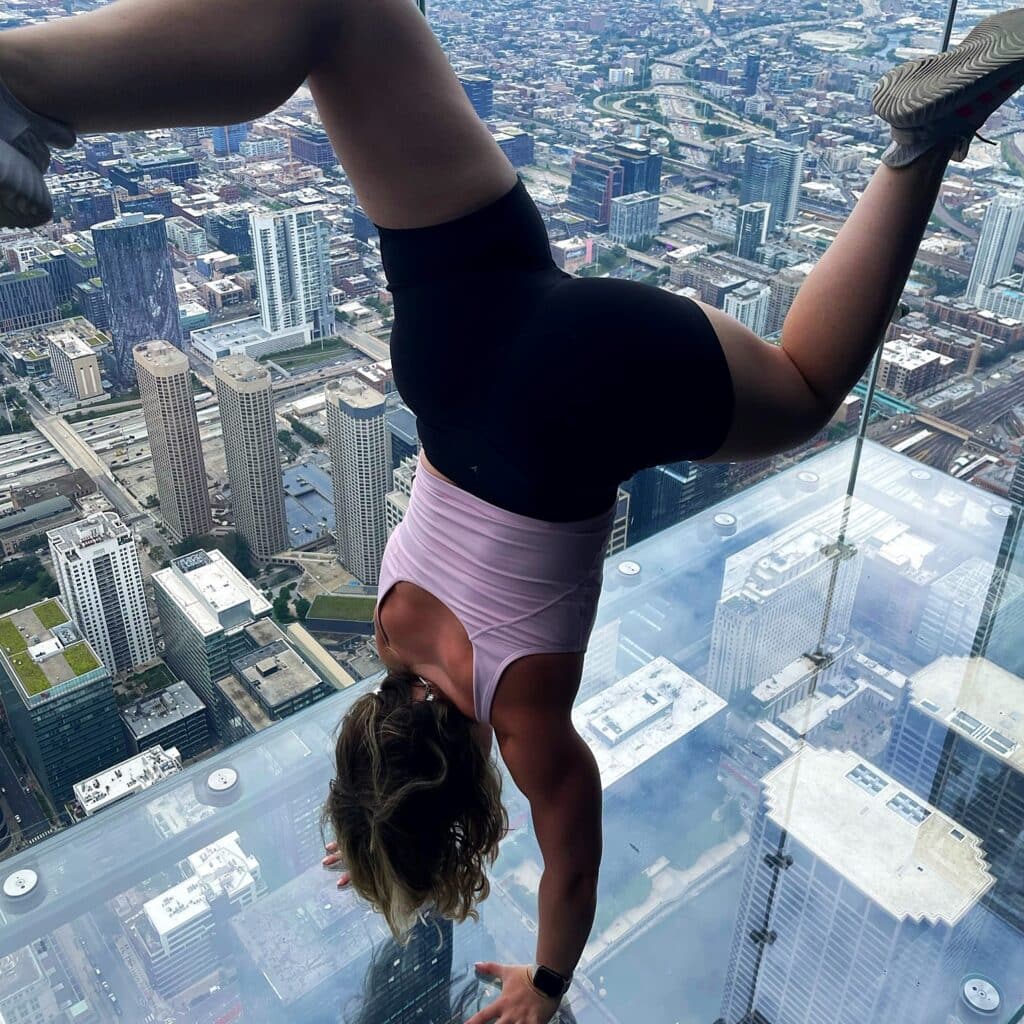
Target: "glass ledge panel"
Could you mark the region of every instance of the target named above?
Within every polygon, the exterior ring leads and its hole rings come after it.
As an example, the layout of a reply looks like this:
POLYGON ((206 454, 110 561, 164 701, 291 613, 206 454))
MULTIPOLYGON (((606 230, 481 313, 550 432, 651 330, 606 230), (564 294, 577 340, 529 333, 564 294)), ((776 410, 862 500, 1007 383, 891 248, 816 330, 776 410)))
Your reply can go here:
MULTIPOLYGON (((847 491, 854 441, 821 454, 608 561, 604 593, 574 717, 600 763, 604 791, 605 849, 597 919, 562 1019, 680 1024, 1010 1021, 1024 1001, 1024 903, 1019 882, 1024 862, 1024 571, 1017 542, 1020 509, 872 443, 863 445, 853 497, 847 491)), ((331 775, 332 732, 365 685, 319 704, 0 864, 0 1010, 20 992, 39 1000, 44 1021, 462 1022, 497 995, 473 975, 473 961, 529 962, 534 955, 539 856, 523 798, 506 786, 513 833, 503 846, 480 923, 454 927, 426 916, 406 948, 395 947, 381 921, 321 869, 320 807, 331 775)))

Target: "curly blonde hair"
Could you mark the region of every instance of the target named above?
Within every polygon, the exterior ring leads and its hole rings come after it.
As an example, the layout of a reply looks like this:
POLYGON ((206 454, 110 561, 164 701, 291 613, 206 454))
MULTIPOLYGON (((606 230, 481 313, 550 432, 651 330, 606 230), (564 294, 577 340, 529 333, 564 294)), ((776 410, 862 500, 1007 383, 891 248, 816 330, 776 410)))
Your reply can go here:
POLYGON ((508 816, 501 799, 501 777, 494 762, 484 752, 471 730, 473 722, 444 700, 413 700, 411 686, 418 678, 410 673, 391 671, 377 690, 356 700, 341 722, 336 748, 336 772, 323 813, 324 825, 331 828, 353 889, 384 917, 396 940, 404 945, 420 911, 426 906, 456 922, 479 918, 474 906, 489 895, 487 869, 496 859, 500 841, 508 831, 508 816))

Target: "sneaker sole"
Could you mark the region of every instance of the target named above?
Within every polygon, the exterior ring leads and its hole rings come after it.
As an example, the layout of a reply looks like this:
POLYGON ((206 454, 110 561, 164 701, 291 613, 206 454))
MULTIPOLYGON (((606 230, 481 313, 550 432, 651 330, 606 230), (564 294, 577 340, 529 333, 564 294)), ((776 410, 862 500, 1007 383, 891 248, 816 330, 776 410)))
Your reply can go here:
POLYGON ((39 168, 21 152, 5 141, 0 140, 0 227, 34 227, 42 225, 51 219, 53 214, 52 203, 39 168))
POLYGON ((872 106, 876 114, 897 129, 914 129, 933 122, 962 118, 973 134, 978 115, 989 105, 992 111, 1024 84, 1024 9, 1016 9, 986 18, 955 49, 901 65, 889 72, 880 80, 872 99, 872 106))

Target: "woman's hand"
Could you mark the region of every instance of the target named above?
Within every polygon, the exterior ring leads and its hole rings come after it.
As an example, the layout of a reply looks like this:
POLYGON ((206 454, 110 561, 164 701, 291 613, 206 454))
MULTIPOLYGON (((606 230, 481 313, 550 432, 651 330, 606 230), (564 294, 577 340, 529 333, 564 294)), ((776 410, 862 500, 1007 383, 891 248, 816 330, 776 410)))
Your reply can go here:
MULTIPOLYGON (((339 870, 341 867, 341 857, 338 851, 338 843, 332 841, 326 845, 327 854, 322 860, 322 866, 330 870, 339 870)), ((338 888, 342 888, 348 884, 350 880, 350 874, 346 871, 342 870, 342 874, 337 883, 338 888)))
POLYGON ((487 962, 475 964, 478 973, 496 978, 501 984, 501 994, 499 998, 471 1018, 466 1024, 486 1024, 493 1021, 502 1024, 548 1024, 556 1014, 561 1000, 545 996, 534 987, 530 979, 529 967, 525 965, 506 965, 487 962))

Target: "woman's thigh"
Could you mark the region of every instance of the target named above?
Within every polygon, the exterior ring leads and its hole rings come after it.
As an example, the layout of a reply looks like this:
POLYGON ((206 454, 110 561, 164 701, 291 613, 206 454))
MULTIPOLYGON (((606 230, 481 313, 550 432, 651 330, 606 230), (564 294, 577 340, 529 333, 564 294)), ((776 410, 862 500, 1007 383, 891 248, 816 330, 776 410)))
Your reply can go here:
POLYGON ((515 184, 515 172, 473 109, 435 36, 412 0, 348 0, 336 4, 337 24, 323 58, 308 79, 325 128, 366 213, 376 224, 393 228, 414 228, 442 223, 487 205, 515 184))

